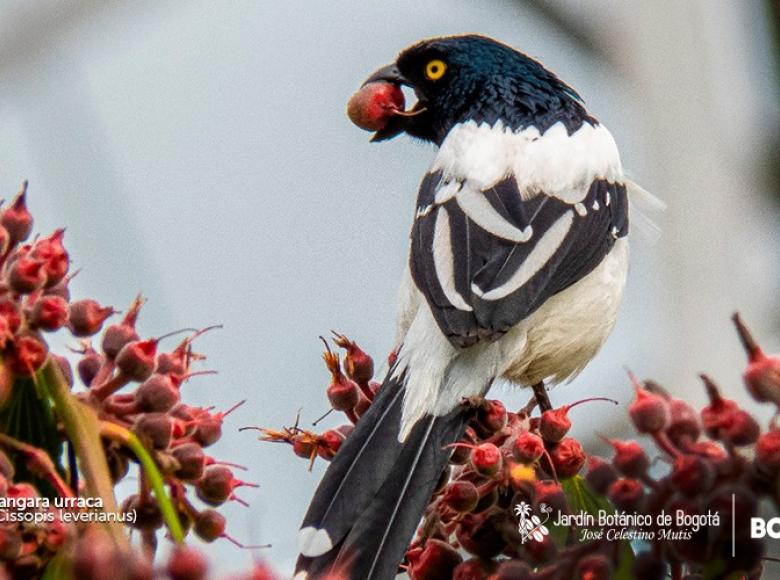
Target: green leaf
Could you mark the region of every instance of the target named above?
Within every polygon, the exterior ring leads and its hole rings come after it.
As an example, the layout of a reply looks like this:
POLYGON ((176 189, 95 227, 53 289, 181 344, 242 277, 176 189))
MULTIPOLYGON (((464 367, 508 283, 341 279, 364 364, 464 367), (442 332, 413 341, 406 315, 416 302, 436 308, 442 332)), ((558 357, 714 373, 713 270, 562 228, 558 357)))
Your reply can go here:
MULTIPOLYGON (((616 510, 606 497, 594 493, 585 482, 581 476, 576 475, 569 478, 561 479, 560 482, 570 508, 573 513, 584 512, 597 517, 600 509, 613 514, 616 510)), ((634 580, 630 570, 636 557, 629 541, 622 540, 620 544, 620 551, 617 567, 612 576, 612 580, 634 580)))
MULTIPOLYGON (((10 395, 0 410, 0 431, 16 440, 33 446, 46 452, 50 457, 60 475, 64 476, 65 472, 62 465, 62 456, 63 446, 61 437, 58 431, 51 400, 43 389, 30 377, 15 377, 11 385, 10 395)), ((44 497, 53 498, 58 494, 49 482, 31 473, 27 466, 26 460, 21 454, 8 452, 16 471, 15 480, 28 482, 34 485, 44 497)))

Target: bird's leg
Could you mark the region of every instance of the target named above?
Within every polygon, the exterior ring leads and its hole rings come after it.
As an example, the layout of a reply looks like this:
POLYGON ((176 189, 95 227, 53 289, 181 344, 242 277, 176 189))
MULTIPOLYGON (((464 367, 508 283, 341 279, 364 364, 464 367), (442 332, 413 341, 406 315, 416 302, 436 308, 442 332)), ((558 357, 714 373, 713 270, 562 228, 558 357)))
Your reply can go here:
POLYGON ((535 398, 541 412, 553 409, 550 402, 544 382, 541 381, 531 386, 535 396, 535 398))

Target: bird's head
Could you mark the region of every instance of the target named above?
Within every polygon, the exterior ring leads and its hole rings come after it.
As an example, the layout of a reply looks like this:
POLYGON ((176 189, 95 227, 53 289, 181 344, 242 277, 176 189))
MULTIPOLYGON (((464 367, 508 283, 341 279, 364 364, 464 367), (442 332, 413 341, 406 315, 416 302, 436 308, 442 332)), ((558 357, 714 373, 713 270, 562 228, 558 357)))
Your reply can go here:
POLYGON ((471 120, 493 124, 499 120, 514 130, 534 124, 542 131, 557 121, 571 122, 580 125, 587 115, 577 93, 537 61, 506 45, 482 36, 466 35, 425 40, 402 51, 395 62, 376 71, 364 83, 385 82, 411 87, 419 101, 409 110, 399 110, 389 117, 386 125, 375 133, 373 140, 385 140, 404 132, 410 135, 439 144, 455 124, 471 120))

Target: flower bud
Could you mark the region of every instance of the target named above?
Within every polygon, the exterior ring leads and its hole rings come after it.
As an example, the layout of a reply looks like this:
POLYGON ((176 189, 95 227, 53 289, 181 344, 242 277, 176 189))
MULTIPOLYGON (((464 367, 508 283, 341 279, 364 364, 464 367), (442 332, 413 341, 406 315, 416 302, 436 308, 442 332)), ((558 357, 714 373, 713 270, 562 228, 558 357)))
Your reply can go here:
POLYGON ((552 443, 557 443, 566 435, 571 427, 571 422, 568 416, 568 406, 564 406, 559 408, 548 410, 543 412, 540 420, 539 431, 543 439, 552 443))
POLYGON ((535 462, 541 457, 544 452, 544 443, 541 437, 529 431, 526 431, 517 436, 513 442, 512 451, 513 457, 518 461, 525 464, 530 464, 535 462))
POLYGON ((644 496, 644 490, 641 484, 637 480, 628 478, 620 478, 611 484, 606 495, 609 499, 619 510, 627 511, 635 511, 639 508, 644 496))
POLYGON ((26 240, 32 231, 33 219, 26 205, 26 198, 27 182, 25 182, 21 191, 13 201, 9 207, 5 208, 0 216, 0 223, 9 234, 11 243, 14 244, 26 240))
POLYGON ((628 413, 636 429, 641 433, 656 433, 667 428, 671 420, 669 404, 662 396, 650 392, 642 388, 637 381, 635 382, 636 400, 629 406, 628 413))
POLYGON ((31 256, 43 263, 43 268, 46 279, 45 286, 50 287, 54 286, 64 279, 68 271, 69 265, 69 257, 62 243, 64 233, 64 229, 59 229, 54 231, 49 237, 38 240, 32 248, 31 256))
POLYGON ((612 576, 612 569, 609 561, 603 554, 590 554, 581 558, 577 564, 575 571, 575 578, 579 580, 609 580, 612 576))
POLYGON ((702 429, 701 421, 697 413, 689 404, 682 400, 677 398, 671 398, 669 401, 670 417, 670 423, 666 430, 667 435, 674 445, 680 446, 687 442, 695 442, 700 437, 702 429))
POLYGON ((103 351, 109 359, 114 359, 119 353, 124 346, 131 342, 139 340, 139 337, 135 330, 135 326, 143 301, 140 295, 135 298, 128 311, 125 315, 120 323, 110 325, 104 332, 101 345, 103 351))
POLYGON ((317 449, 318 455, 329 462, 335 455, 340 448, 345 438, 343 434, 336 430, 330 429, 332 430, 325 431, 319 438, 317 449))
POLYGON ((171 580, 206 580, 208 572, 208 564, 206 559, 200 551, 187 546, 177 546, 172 552, 166 567, 166 571, 171 580))
POLYGON ((615 452, 612 462, 615 468, 622 474, 627 477, 637 478, 645 474, 649 466, 649 459, 640 445, 634 441, 623 442, 618 440, 609 440, 610 445, 614 448, 615 452))
POLYGON ((729 442, 733 445, 738 446, 744 446, 751 445, 756 442, 760 434, 760 427, 754 418, 748 413, 740 408, 725 415, 722 419, 717 438, 729 442))
POLYGON ((232 471, 226 467, 217 465, 209 467, 197 483, 197 494, 200 499, 208 504, 216 506, 220 505, 229 499, 234 489, 236 480, 234 479, 232 471))
POLYGON ((765 433, 761 434, 757 441, 755 448, 755 462, 758 467, 769 474, 774 474, 780 472, 780 430, 775 428, 765 433))
POLYGON ((153 374, 149 379, 140 384, 134 394, 135 401, 139 409, 143 412, 166 412, 173 408, 180 400, 180 395, 179 390, 169 375, 153 374))
POLYGON ((579 442, 573 438, 567 437, 562 440, 550 451, 550 455, 556 474, 559 478, 563 478, 570 477, 577 474, 581 469, 586 461, 586 457, 579 442))
POLYGON ((46 342, 39 333, 32 331, 27 331, 17 335, 12 345, 9 360, 12 372, 24 376, 31 376, 44 365, 48 354, 48 346, 46 342))
POLYGON ((127 343, 119 352, 116 357, 116 364, 121 373, 132 381, 144 381, 150 377, 154 370, 156 363, 157 339, 149 339, 147 340, 138 340, 127 343))
POLYGON ((90 347, 84 350, 84 354, 77 364, 77 372, 82 382, 85 386, 89 387, 102 366, 104 361, 103 356, 99 354, 90 347))
POLYGON ((514 560, 504 560, 499 566, 495 575, 491 580, 530 580, 534 577, 534 573, 530 566, 525 562, 512 559, 514 560))
POLYGON ((486 399, 477 409, 477 420, 479 425, 489 434, 495 433, 501 431, 506 426, 508 416, 505 406, 498 400, 490 400, 486 399))
POLYGON ((209 543, 225 536, 225 532, 226 522, 225 517, 215 510, 211 509, 206 509, 195 515, 194 528, 195 533, 204 541, 209 543))
POLYGON ((442 502, 458 513, 467 513, 472 511, 476 508, 479 501, 479 493, 476 486, 472 482, 462 480, 451 482, 445 489, 442 502))
POLYGON ((55 331, 62 327, 67 323, 69 315, 69 306, 66 300, 57 296, 44 295, 36 301, 30 313, 29 321, 31 325, 35 326, 45 331, 55 331))
POLYGON ((138 437, 147 442, 154 449, 164 450, 170 445, 173 435, 174 428, 173 421, 169 416, 163 413, 148 413, 140 415, 133 426, 133 430, 138 437))
POLYGON ((470 458, 471 465, 476 472, 486 477, 491 477, 497 474, 501 469, 503 464, 501 452, 493 443, 486 442, 472 448, 470 458))
POLYGON ((21 294, 28 294, 43 287, 46 281, 46 275, 43 268, 44 264, 40 261, 33 258, 25 257, 21 257, 13 262, 8 272, 7 279, 8 287, 14 292, 21 294))
POLYGON ((344 361, 344 367, 347 377, 359 385, 363 388, 368 385, 374 373, 374 365, 372 357, 363 351, 355 342, 350 340, 345 335, 335 334, 334 342, 340 347, 346 349, 346 355, 344 361))
POLYGON ((186 481, 197 480, 203 475, 206 463, 206 457, 201 447, 195 443, 184 443, 173 448, 171 452, 179 465, 174 474, 182 480, 186 481))
POLYGON ((606 495, 609 486, 617 479, 618 475, 616 471, 611 464, 603 460, 596 456, 588 456, 588 471, 585 477, 586 481, 593 491, 600 495, 606 495))
POLYGON ((452 576, 452 580, 487 580, 497 570, 497 565, 495 562, 478 558, 472 558, 459 564, 454 570, 452 576))
POLYGON ((441 540, 429 539, 420 553, 410 558, 410 565, 408 571, 411 580, 438 580, 442 578, 451 578, 454 570, 463 559, 456 549, 441 540))
POLYGON ((716 474, 714 468, 711 463, 699 457, 692 455, 680 455, 675 458, 670 476, 670 479, 675 488, 685 495, 690 497, 694 497, 709 491, 714 483, 716 474))
POLYGON ((93 335, 99 332, 105 320, 115 312, 112 307, 101 307, 96 301, 89 299, 76 301, 70 304, 69 311, 69 326, 73 335, 77 337, 85 337, 93 335))
POLYGON ((163 523, 163 517, 159 506, 155 500, 150 496, 145 498, 137 494, 133 494, 126 499, 121 506, 121 510, 123 514, 135 513, 135 520, 130 523, 131 526, 140 530, 156 530, 162 527, 163 523))

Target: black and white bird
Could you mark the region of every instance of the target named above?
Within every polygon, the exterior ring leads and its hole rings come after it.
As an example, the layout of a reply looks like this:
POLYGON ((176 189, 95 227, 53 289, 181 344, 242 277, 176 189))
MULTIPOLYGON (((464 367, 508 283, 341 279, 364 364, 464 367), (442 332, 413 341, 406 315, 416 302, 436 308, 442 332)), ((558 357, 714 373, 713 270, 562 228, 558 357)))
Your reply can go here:
POLYGON ((484 395, 497 378, 532 387, 543 400, 544 384, 560 383, 577 375, 601 348, 614 326, 629 266, 627 182, 613 135, 587 111, 579 94, 536 60, 489 38, 473 35, 428 39, 401 52, 395 63, 377 71, 367 81, 409 86, 419 99, 412 109, 392 116, 373 140, 389 139, 403 132, 438 145, 438 152, 420 186, 412 228, 408 267, 403 279, 397 323, 397 359, 369 411, 363 416, 330 465, 312 501, 300 530, 297 578, 324 578, 333 570, 350 579, 371 580, 393 578, 451 452, 446 446, 461 437, 470 408, 463 401, 484 395))

